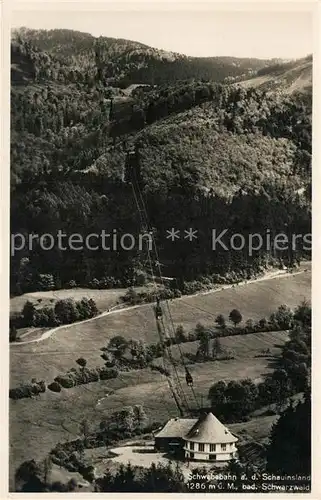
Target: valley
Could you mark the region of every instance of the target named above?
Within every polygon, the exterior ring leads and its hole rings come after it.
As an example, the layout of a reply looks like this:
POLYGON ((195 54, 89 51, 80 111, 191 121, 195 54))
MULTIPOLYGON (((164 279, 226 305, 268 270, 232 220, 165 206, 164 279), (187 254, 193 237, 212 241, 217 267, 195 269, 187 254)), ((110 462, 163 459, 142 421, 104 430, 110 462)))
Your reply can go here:
POLYGON ((198 465, 178 461, 178 471, 170 471, 166 454, 154 450, 154 436, 170 418, 214 416, 237 436, 239 449, 235 461, 228 458, 223 470, 243 472, 308 473, 311 441, 309 434, 311 367, 311 249, 304 241, 311 236, 312 166, 312 55, 291 60, 248 57, 191 57, 134 41, 64 29, 44 30, 17 28, 11 34, 11 233, 27 241, 32 234, 34 244, 12 251, 10 279, 10 491, 82 491, 181 492, 187 489, 178 472, 198 465), (154 248, 83 246, 81 250, 49 242, 59 231, 84 241, 104 231, 133 238, 146 230, 153 235, 154 248), (218 234, 226 229, 237 240, 245 240, 240 246, 210 248, 213 228, 218 234), (249 245, 253 235, 263 241, 256 249, 249 245), (198 237, 187 239, 188 229, 198 237), (277 245, 286 238, 289 246, 277 245), (293 236, 302 236, 293 246, 293 236), (152 457, 158 462, 153 470, 152 457))
MULTIPOLYGON (((93 428, 97 427, 106 415, 130 405, 142 404, 150 422, 161 422, 176 415, 177 410, 164 376, 147 368, 128 372, 120 372, 115 380, 103 381, 63 390, 57 394, 48 390, 36 398, 11 401, 10 408, 11 472, 19 463, 32 458, 40 461, 57 443, 78 437, 80 421, 87 418, 93 428), (20 441, 21 431, 24 435, 24 441, 20 441)), ((56 376, 73 367, 78 356, 85 356, 89 368, 103 366, 100 349, 114 336, 118 334, 151 342, 157 340, 151 305, 145 304, 126 311, 118 311, 104 318, 96 318, 84 325, 73 325, 57 332, 49 339, 38 343, 26 345, 11 345, 10 353, 11 377, 10 387, 14 387, 33 378, 44 379, 48 384, 56 376)), ((271 314, 279 304, 284 303, 292 307, 310 297, 311 274, 308 262, 299 274, 272 278, 259 282, 193 297, 185 297, 171 301, 171 307, 175 324, 182 324, 188 331, 200 320, 206 325, 213 325, 215 316, 226 312, 236 305, 242 312, 245 321, 250 318, 257 319, 271 314)), ((208 404, 207 395, 210 387, 215 381, 251 378, 256 384, 274 369, 269 356, 255 357, 268 348, 272 356, 277 356, 288 336, 287 332, 268 332, 221 338, 222 348, 234 350, 235 359, 227 361, 216 361, 189 365, 194 378, 196 395, 202 405, 208 404)), ((181 345, 183 353, 196 352, 196 342, 189 342, 181 345)), ((172 352, 175 359, 178 346, 172 346, 172 352)), ((179 367, 180 379, 184 381, 184 371, 179 367)), ((250 423, 238 427, 252 429, 250 423)))

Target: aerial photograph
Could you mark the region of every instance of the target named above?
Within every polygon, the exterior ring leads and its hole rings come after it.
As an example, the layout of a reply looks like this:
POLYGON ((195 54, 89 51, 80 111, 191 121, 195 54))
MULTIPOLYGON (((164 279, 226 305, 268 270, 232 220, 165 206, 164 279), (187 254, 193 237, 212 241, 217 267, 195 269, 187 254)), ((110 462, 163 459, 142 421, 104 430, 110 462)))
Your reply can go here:
POLYGON ((313 56, 313 14, 298 3, 273 10, 270 5, 227 9, 147 6, 135 9, 101 3, 95 6, 51 4, 29 7, 24 1, 11 12, 10 172, 9 469, 9 492, 103 493, 110 492, 163 493, 311 493, 311 361, 312 76, 313 56))

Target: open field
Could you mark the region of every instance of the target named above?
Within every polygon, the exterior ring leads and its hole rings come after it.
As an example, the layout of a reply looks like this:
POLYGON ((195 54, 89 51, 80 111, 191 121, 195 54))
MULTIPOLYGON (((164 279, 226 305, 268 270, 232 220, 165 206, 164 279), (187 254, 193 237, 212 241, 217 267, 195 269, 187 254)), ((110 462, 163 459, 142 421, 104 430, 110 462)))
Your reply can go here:
POLYGON ((125 289, 113 289, 99 290, 83 288, 74 288, 70 289, 47 291, 42 291, 24 294, 10 299, 10 313, 20 312, 27 300, 32 302, 37 307, 52 307, 57 300, 72 298, 75 300, 80 300, 84 297, 91 298, 95 301, 99 310, 105 310, 116 304, 120 298, 125 293, 125 289))
MULTIPOLYGON (((106 415, 127 405, 143 404, 151 421, 162 422, 176 414, 175 404, 170 395, 166 379, 160 373, 145 369, 120 374, 116 379, 63 390, 59 395, 49 391, 32 400, 26 399, 10 402, 10 466, 11 479, 15 469, 22 461, 33 458, 40 461, 59 442, 74 438, 78 434, 79 424, 83 418, 87 418, 91 425, 96 427, 106 415)), ((11 388, 34 378, 52 381, 54 377, 75 365, 75 360, 82 354, 87 360, 89 368, 104 364, 99 350, 113 335, 120 334, 130 338, 143 338, 150 342, 158 340, 155 330, 152 306, 149 304, 125 311, 119 311, 84 324, 61 329, 50 338, 38 343, 10 347, 11 363, 11 388)), ((188 330, 193 329, 198 321, 212 326, 217 313, 228 314, 233 307, 237 307, 243 315, 244 321, 249 318, 257 319, 268 315, 284 302, 292 308, 305 298, 310 299, 310 272, 267 280, 195 297, 186 297, 170 302, 174 324, 182 324, 188 330)), ((275 344, 281 344, 288 338, 285 332, 274 332, 233 337, 221 339, 221 344, 234 350, 235 359, 228 361, 215 361, 191 365, 195 391, 199 402, 205 405, 209 387, 218 380, 242 379, 248 377, 257 382, 273 369, 271 358, 253 357, 263 349, 270 348, 274 355, 279 351, 275 344)), ((195 350, 195 343, 182 344, 183 349, 195 350)), ((184 374, 181 369, 180 376, 184 384, 184 374)))
MULTIPOLYGON (((278 345, 283 344, 287 338, 287 333, 280 331, 278 332, 256 333, 245 335, 223 337, 219 339, 223 352, 226 351, 233 353, 237 358, 252 357, 261 354, 262 349, 263 350, 269 349, 272 356, 277 355, 279 351, 278 345)), ((194 342, 188 342, 172 346, 172 355, 174 359, 180 360, 182 352, 183 355, 189 353, 196 354, 199 343, 196 341, 194 342)), ((159 358, 153 362, 156 363, 156 362, 162 358, 159 358)), ((192 364, 191 371, 194 369, 192 364)))
MULTIPOLYGON (((84 356, 90 366, 98 366, 102 364, 100 348, 107 344, 109 339, 116 335, 122 335, 127 338, 141 339, 150 342, 158 342, 158 335, 156 331, 152 304, 146 304, 123 311, 115 311, 107 315, 82 324, 61 328, 54 333, 52 337, 38 343, 22 345, 10 345, 11 375, 11 387, 35 377, 51 381, 56 376, 72 367, 77 357, 84 356)), ((171 300, 171 313, 175 326, 181 323, 188 332, 193 329, 200 320, 204 325, 213 326, 217 314, 222 313, 227 317, 232 308, 238 308, 243 316, 243 322, 250 318, 256 320, 269 315, 276 310, 279 305, 286 304, 291 307, 295 307, 304 299, 310 299, 311 291, 311 272, 304 272, 300 274, 284 276, 211 293, 171 300)))
POLYGON ((244 88, 257 87, 267 91, 283 88, 283 90, 290 94, 295 91, 299 91, 303 92, 312 89, 312 61, 308 61, 304 59, 294 67, 286 69, 286 67, 278 73, 274 74, 272 73, 261 76, 257 76, 250 79, 242 81, 236 84, 244 88))
POLYGON ((278 419, 278 415, 271 415, 267 416, 266 415, 255 418, 253 418, 248 422, 231 424, 227 427, 234 433, 239 436, 239 439, 245 440, 252 439, 261 443, 267 440, 270 434, 271 429, 273 425, 278 419))
MULTIPOLYGON (((172 461, 171 457, 163 453, 154 450, 154 443, 150 435, 143 438, 138 437, 133 440, 126 441, 111 449, 104 447, 85 450, 85 456, 95 468, 95 474, 99 476, 103 476, 107 468, 110 472, 114 473, 120 464, 126 465, 130 462, 132 466, 149 468, 152 461, 156 464, 166 464, 172 461)), ((228 426, 231 431, 239 437, 239 443, 246 443, 267 442, 272 426, 278 418, 278 416, 262 416, 258 418, 254 418, 248 422, 236 424, 231 424, 228 426)), ((59 480, 66 483, 72 477, 78 481, 83 487, 82 491, 90 492, 90 486, 86 487, 86 483, 79 474, 69 472, 63 468, 55 466, 51 474, 51 479, 59 480)), ((199 464, 195 462, 178 461, 186 480, 190 472, 199 464)), ((214 464, 210 462, 201 464, 210 470, 214 464)))
MULTIPOLYGON (((94 464, 95 470, 99 475, 104 473, 107 467, 111 470, 121 464, 125 465, 129 462, 134 466, 144 467, 148 468, 152 462, 165 464, 169 462, 171 458, 167 455, 163 453, 155 451, 153 445, 153 440, 137 438, 138 439, 122 443, 111 449, 107 449, 104 447, 86 450, 86 457, 94 464), (115 456, 111 458, 111 451, 115 456)), ((227 425, 229 429, 239 437, 239 443, 257 442, 262 443, 268 440, 272 426, 279 417, 275 415, 273 416, 262 416, 252 419, 248 422, 227 425)), ((186 477, 198 464, 192 461, 189 463, 181 461, 179 463, 183 472, 186 477)), ((214 463, 208 462, 202 465, 211 469, 214 463)))
MULTIPOLYGON (((10 401, 10 458, 13 469, 24 460, 33 458, 40 459, 60 441, 71 439, 77 436, 81 419, 86 418, 94 428, 103 420, 105 415, 129 405, 143 404, 150 421, 163 422, 171 416, 175 416, 177 411, 173 400, 170 395, 166 379, 159 373, 145 369, 120 374, 118 379, 65 389, 59 394, 49 391, 32 400, 10 401)), ((191 369, 195 382, 194 387, 198 400, 202 404, 207 404, 207 394, 211 385, 218 380, 240 379, 248 377, 258 382, 272 369, 271 358, 254 358, 254 351, 250 348, 252 336, 258 351, 269 346, 277 351, 273 344, 282 344, 288 338, 285 332, 250 334, 243 338, 239 337, 227 338, 223 341, 233 341, 236 360, 209 362, 192 365, 191 369), (248 350, 243 342, 248 342, 248 350)), ((180 370, 181 381, 184 385, 184 372, 180 370)), ((192 403, 192 394, 187 391, 187 397, 192 403)))

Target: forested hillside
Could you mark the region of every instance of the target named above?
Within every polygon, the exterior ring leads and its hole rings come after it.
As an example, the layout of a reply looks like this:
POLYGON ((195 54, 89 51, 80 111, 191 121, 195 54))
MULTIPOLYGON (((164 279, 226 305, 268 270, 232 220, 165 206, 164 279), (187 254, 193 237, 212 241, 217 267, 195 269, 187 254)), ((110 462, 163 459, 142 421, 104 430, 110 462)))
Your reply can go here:
POLYGON ((279 91, 281 90, 290 93, 297 91, 311 93, 312 91, 312 56, 308 56, 305 58, 284 64, 279 63, 274 65, 268 66, 257 71, 256 76, 248 80, 244 80, 240 83, 244 88, 251 87, 258 87, 262 90, 269 91, 279 91))
MULTIPOLYGON (((150 48, 139 43, 93 36, 68 30, 36 31, 23 29, 15 32, 12 40, 11 147, 12 196, 11 203, 11 232, 56 234, 59 229, 68 234, 79 232, 84 235, 116 229, 122 233, 139 231, 140 225, 130 187, 121 181, 127 152, 132 146, 140 152, 142 176, 142 188, 167 275, 176 275, 178 282, 235 272, 247 275, 264 267, 273 256, 293 261, 293 255, 263 249, 250 256, 245 252, 212 251, 210 229, 228 229, 238 233, 265 232, 268 228, 273 232, 306 233, 310 231, 311 127, 311 92, 283 92, 283 87, 267 92, 263 89, 236 85, 235 80, 243 80, 275 66, 275 62, 227 58, 191 58, 150 48), (188 246, 184 241, 174 244, 165 238, 166 230, 172 227, 180 229, 196 228, 199 232, 199 239, 188 246)), ((127 286, 136 282, 137 275, 141 275, 143 263, 138 251, 63 251, 56 248, 45 252, 36 244, 34 249, 17 252, 12 260, 11 293, 72 285, 97 286, 97 281, 105 286, 127 286)), ((301 258, 304 252, 299 248, 294 258, 301 258)))
POLYGON ((160 84, 192 78, 221 81, 228 77, 244 77, 253 75, 255 71, 269 65, 269 61, 251 58, 215 57, 204 58, 190 57, 149 47, 143 44, 127 40, 104 37, 96 38, 89 34, 68 30, 32 30, 25 28, 13 31, 12 38, 12 45, 13 61, 17 64, 13 72, 13 77, 17 82, 22 80, 19 68, 21 55, 30 58, 34 79, 48 78, 60 81, 72 81, 92 83, 97 80, 104 84, 112 84, 123 88, 133 83, 160 84))

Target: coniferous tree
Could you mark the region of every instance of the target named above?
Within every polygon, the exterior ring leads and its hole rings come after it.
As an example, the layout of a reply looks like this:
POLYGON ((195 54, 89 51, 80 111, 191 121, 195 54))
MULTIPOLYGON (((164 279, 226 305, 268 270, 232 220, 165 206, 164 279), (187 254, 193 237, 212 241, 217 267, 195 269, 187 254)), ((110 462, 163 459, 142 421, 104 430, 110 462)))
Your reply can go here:
POLYGON ((281 415, 272 429, 270 439, 270 443, 267 450, 267 470, 275 474, 304 475, 309 475, 311 472, 311 406, 310 393, 306 392, 305 397, 303 402, 299 402, 295 407, 292 402, 288 407, 281 415))

